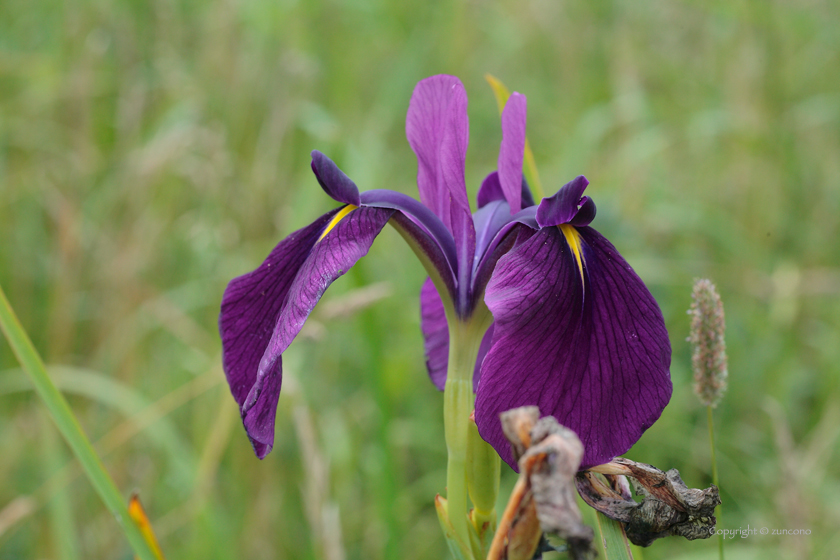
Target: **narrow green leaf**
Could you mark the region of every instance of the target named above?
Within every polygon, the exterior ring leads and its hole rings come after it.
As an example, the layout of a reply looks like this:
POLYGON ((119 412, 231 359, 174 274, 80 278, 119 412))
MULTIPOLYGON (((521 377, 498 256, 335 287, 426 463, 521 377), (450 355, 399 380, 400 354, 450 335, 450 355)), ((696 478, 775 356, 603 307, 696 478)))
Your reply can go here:
POLYGON ((632 560, 633 556, 623 527, 620 522, 611 519, 599 512, 596 512, 596 521, 601 543, 603 547, 604 557, 607 560, 632 560))
POLYGON ((130 518, 126 502, 91 445, 63 395, 58 391, 48 375, 40 357, 16 316, 0 286, 0 326, 20 364, 30 377, 53 420, 82 466, 88 478, 108 509, 116 518, 136 555, 143 560, 155 560, 155 556, 146 543, 139 529, 130 518))
MULTIPOLYGON (((52 494, 48 503, 48 511, 56 555, 64 560, 78 560, 82 557, 79 551, 78 534, 74 525, 74 516, 70 496, 67 488, 60 488, 52 494)), ((42 439, 44 447, 45 470, 48 476, 61 469, 66 461, 66 452, 53 425, 44 417, 42 421, 42 439)))

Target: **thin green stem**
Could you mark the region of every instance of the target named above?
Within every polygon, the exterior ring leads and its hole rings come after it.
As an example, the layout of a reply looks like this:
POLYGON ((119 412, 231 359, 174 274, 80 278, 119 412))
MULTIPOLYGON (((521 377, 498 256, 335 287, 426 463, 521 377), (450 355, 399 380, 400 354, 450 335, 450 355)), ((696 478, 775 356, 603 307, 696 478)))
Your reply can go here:
MULTIPOLYGON (((707 406, 707 416, 710 442, 712 477, 713 484, 720 489, 716 457, 714 431, 713 416, 712 406, 707 406)), ((718 532, 718 548, 720 560, 724 560, 724 549, 723 535, 718 532)), ((722 507, 720 504, 717 508, 717 517, 719 523, 722 516, 722 507)))
POLYGON ((122 528, 133 550, 141 560, 155 560, 155 556, 147 544, 138 528, 129 517, 127 503, 106 470, 83 431, 66 400, 52 382, 37 351, 16 316, 3 291, 0 286, 0 326, 20 364, 30 377, 38 393, 56 425, 82 466, 92 485, 122 528))
POLYGON ((444 392, 444 428, 448 455, 447 474, 447 499, 449 520, 457 536, 465 543, 471 543, 467 515, 468 508, 467 497, 467 456, 469 424, 474 401, 472 379, 479 347, 483 335, 487 328, 484 310, 476 312, 469 321, 449 320, 449 329, 450 339, 447 376, 444 392))
MULTIPOLYGON (((64 560, 78 560, 80 557, 77 535, 74 525, 74 516, 68 488, 61 488, 51 494, 48 504, 48 509, 56 551, 56 555, 64 560)), ((45 449, 45 463, 50 475, 59 470, 66 462, 65 452, 59 437, 50 421, 45 416, 42 421, 43 441, 45 449)))
POLYGON ((390 220, 391 225, 397 230, 412 249, 429 275, 441 297, 449 329, 449 350, 447 375, 444 390, 444 428, 448 455, 447 468, 447 492, 446 509, 448 520, 456 537, 464 544, 468 545, 472 542, 468 519, 468 491, 473 498, 477 499, 475 519, 479 526, 478 531, 486 524, 490 529, 495 523, 495 501, 498 491, 500 460, 493 450, 476 433, 470 438, 470 415, 473 409, 474 399, 472 379, 479 348, 484 335, 492 322, 492 316, 484 303, 480 303, 469 318, 465 319, 458 316, 446 285, 437 269, 417 242, 398 222, 390 220), (489 452, 491 459, 484 461, 489 452))
MULTIPOLYGON (((467 440, 467 422, 461 420, 462 417, 468 420, 472 405, 472 389, 471 384, 462 380, 448 378, 445 385, 444 396, 444 415, 445 437, 448 455, 447 468, 447 499, 449 519, 456 534, 464 543, 470 543, 467 520, 466 450, 467 440)), ((452 368, 447 373, 452 376, 452 368)))

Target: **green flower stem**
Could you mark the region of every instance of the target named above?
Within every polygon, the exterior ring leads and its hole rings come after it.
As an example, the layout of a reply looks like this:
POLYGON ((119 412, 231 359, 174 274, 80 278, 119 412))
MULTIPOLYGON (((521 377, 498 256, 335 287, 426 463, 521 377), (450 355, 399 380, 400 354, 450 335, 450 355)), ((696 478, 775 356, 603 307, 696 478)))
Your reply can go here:
MULTIPOLYGON (((449 519, 457 537, 465 543, 470 542, 466 515, 467 511, 466 463, 467 423, 462 418, 467 420, 472 409, 472 390, 471 383, 460 379, 447 378, 444 393, 444 413, 445 439, 448 453, 447 472, 447 499, 449 519)), ((452 368, 447 374, 452 375, 452 368)))
MULTIPOLYGON (((710 443, 712 474, 712 482, 719 489, 718 469, 717 468, 715 448, 714 429, 712 405, 707 405, 707 415, 710 443)), ((724 542, 723 535, 718 534, 718 550, 720 560, 724 560, 724 542)), ((719 524, 722 517, 722 506, 718 505, 717 508, 717 517, 719 524)))
POLYGON ((136 555, 142 560, 155 560, 155 556, 148 546, 139 529, 130 518, 126 501, 108 474, 65 399, 52 382, 47 373, 43 363, 27 334, 18 320, 1 287, 0 288, 0 326, 20 364, 30 377, 38 393, 58 428, 82 466, 88 478, 112 515, 116 518, 136 555))
MULTIPOLYGON (((447 477, 447 498, 449 519, 457 536, 466 543, 471 542, 467 516, 468 510, 467 500, 468 480, 467 461, 470 423, 474 423, 469 419, 474 407, 473 376, 476 361, 481 341, 492 319, 491 315, 482 303, 469 320, 449 319, 449 331, 450 339, 447 377, 444 393, 444 417, 445 437, 448 454, 447 477)), ((474 464, 471 470, 473 475, 480 470, 474 464)), ((483 495, 488 492, 479 492, 483 495)))
POLYGON ((468 545, 473 542, 467 518, 468 506, 467 499, 468 489, 476 509, 474 522, 478 530, 486 522, 495 525, 495 504, 499 483, 500 459, 493 449, 480 438, 470 417, 473 410, 474 400, 472 379, 479 348, 484 335, 492 322, 492 316, 484 303, 480 303, 472 316, 465 320, 458 317, 444 281, 436 268, 416 241, 395 220, 390 222, 411 248, 428 273, 441 297, 449 327, 449 349, 447 379, 444 390, 444 416, 445 438, 448 453, 446 516, 454 534, 461 543, 468 545), (472 422, 475 433, 471 438, 469 429, 472 422))

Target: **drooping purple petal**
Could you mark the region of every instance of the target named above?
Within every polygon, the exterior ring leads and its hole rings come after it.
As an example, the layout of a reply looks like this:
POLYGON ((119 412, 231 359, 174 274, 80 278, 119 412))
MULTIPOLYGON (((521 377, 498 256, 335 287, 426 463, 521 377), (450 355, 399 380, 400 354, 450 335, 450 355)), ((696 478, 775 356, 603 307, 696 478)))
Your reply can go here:
MULTIPOLYGON (((418 187, 422 202, 435 212, 453 235, 459 263, 467 263, 458 269, 458 281, 461 286, 468 286, 470 270, 475 248, 475 235, 466 191, 464 174, 468 135, 467 97, 462 83, 455 76, 439 75, 422 80, 415 88, 409 106, 406 122, 406 134, 409 142, 418 159, 418 187)), ((466 290, 462 288, 460 297, 456 304, 456 311, 460 314, 469 312, 465 296, 466 290)))
MULTIPOLYGON (((291 234, 278 244, 262 264, 252 272, 233 279, 227 286, 222 301, 219 326, 222 343, 222 363, 230 389, 241 411, 250 390, 256 382, 259 364, 267 347, 283 303, 298 271, 303 264, 324 228, 339 210, 334 210, 317 219, 310 225, 291 234)), ((258 404, 258 414, 247 415, 242 411, 243 422, 253 424, 248 434, 259 431, 258 425, 269 425, 273 428, 275 408, 258 404)), ((275 370, 268 372, 261 399, 275 402, 280 389, 280 364, 279 359, 275 370)), ((270 449, 263 434, 257 434, 258 439, 251 439, 256 453, 261 459, 270 449)))
POLYGON ((584 443, 585 454, 581 468, 604 463, 627 451, 659 416, 670 398, 670 346, 661 311, 644 284, 609 242, 590 227, 579 228, 585 271, 585 287, 570 249, 559 228, 550 227, 535 233, 499 259, 484 298, 496 321, 493 345, 484 361, 476 402, 476 420, 481 434, 512 467, 516 468, 507 441, 503 438, 498 414, 511 408, 532 404, 575 431, 584 443))
POLYGON ((333 199, 340 202, 356 206, 360 206, 360 196, 359 191, 355 183, 340 170, 333 161, 319 151, 316 150, 311 153, 311 167, 319 183, 325 192, 333 199))
POLYGON ((352 211, 342 219, 321 239, 312 247, 287 290, 285 301, 277 317, 270 340, 260 361, 256 378, 241 407, 246 427, 257 451, 259 444, 263 457, 273 446, 274 429, 272 408, 276 408, 279 385, 281 355, 299 332, 308 316, 327 288, 333 281, 347 272, 369 249, 375 238, 393 214, 395 210, 361 207, 352 211))
POLYGON ((502 112, 502 140, 498 160, 498 170, 501 187, 512 213, 518 213, 522 207, 522 167, 526 135, 527 103, 524 95, 514 92, 509 98, 502 112))
POLYGON ((442 301, 431 279, 427 278, 421 289, 420 298, 421 320, 421 328, 423 335, 427 370, 431 380, 438 390, 443 391, 447 373, 449 342, 448 325, 442 301))
POLYGON ((484 335, 480 344, 475 366, 473 378, 473 393, 477 392, 480 382, 480 378, 483 361, 484 360, 492 345, 492 340, 495 326, 492 323, 484 335))
MULTIPOLYGON (((449 337, 448 326, 443 305, 438 293, 431 279, 427 279, 421 290, 420 302, 421 310, 421 329, 423 333, 427 368, 431 380, 440 392, 444 390, 447 373, 449 345, 449 337)), ((490 348, 493 332, 493 324, 483 336, 479 349, 473 375, 473 391, 478 387, 482 361, 490 348)))
MULTIPOLYGON (((579 176, 563 186, 554 196, 542 200, 538 207, 536 215, 537 223, 542 227, 554 226, 571 222, 576 216, 579 210, 579 206, 583 203, 582 199, 583 193, 590 182, 583 176, 579 176)), ((594 202, 592 208, 594 219, 594 202)))
POLYGON ((361 201, 363 205, 381 208, 388 208, 399 210, 402 214, 422 228, 432 239, 437 248, 434 255, 428 251, 430 259, 437 265, 437 259, 445 259, 445 265, 439 266, 442 276, 451 275, 453 281, 457 277, 458 263, 455 243, 451 234, 435 214, 422 204, 405 194, 389 190, 376 189, 361 193, 361 201))

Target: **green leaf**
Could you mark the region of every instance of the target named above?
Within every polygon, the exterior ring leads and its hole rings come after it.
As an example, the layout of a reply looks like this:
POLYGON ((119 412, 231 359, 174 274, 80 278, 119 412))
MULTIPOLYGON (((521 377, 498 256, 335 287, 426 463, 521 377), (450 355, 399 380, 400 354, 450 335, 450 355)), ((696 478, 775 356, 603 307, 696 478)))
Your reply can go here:
POLYGON ((607 560, 632 560, 633 556, 623 527, 621 523, 610 518, 599 512, 596 512, 596 522, 601 544, 603 548, 604 558, 607 560))
POLYGON ((20 364, 30 377, 54 422, 81 464, 88 478, 108 509, 116 519, 137 556, 143 560, 156 560, 138 528, 130 518, 126 502, 97 455, 66 400, 53 383, 46 371, 43 362, 16 316, 0 286, 0 326, 20 364))
POLYGON ((448 507, 447 500, 438 495, 435 499, 435 508, 448 546, 454 560, 473 560, 473 555, 470 546, 461 539, 460 539, 449 518, 448 507))

